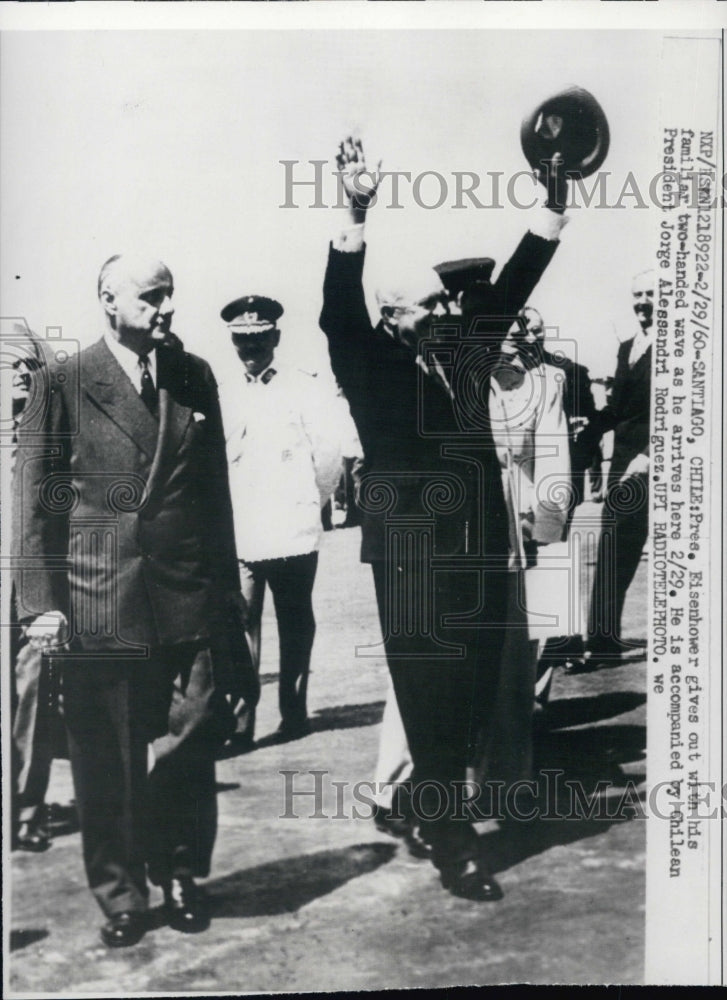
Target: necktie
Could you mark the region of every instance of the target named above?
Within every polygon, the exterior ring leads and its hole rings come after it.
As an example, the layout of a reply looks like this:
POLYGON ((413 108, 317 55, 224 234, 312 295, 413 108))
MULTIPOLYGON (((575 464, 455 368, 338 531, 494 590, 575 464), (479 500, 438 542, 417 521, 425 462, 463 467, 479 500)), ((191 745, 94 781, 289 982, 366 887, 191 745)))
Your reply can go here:
POLYGON ((147 408, 153 415, 157 415, 157 392, 153 380, 149 371, 149 363, 148 356, 139 356, 139 363, 141 370, 141 387, 140 396, 147 408))

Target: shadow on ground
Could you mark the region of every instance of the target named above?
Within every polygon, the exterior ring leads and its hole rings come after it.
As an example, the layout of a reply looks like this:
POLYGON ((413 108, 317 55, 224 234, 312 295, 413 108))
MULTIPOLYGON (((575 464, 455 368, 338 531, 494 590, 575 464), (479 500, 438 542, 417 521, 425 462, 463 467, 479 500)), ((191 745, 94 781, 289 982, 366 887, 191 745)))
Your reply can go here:
POLYGON ((538 733, 534 745, 535 773, 547 770, 562 770, 568 780, 578 782, 585 792, 591 794, 599 782, 609 782, 618 787, 623 787, 629 779, 635 783, 640 777, 633 774, 626 775, 621 766, 645 760, 646 730, 645 725, 606 724, 583 729, 562 730, 538 733))
POLYGON ((395 844, 373 842, 281 859, 252 868, 237 871, 206 883, 205 890, 210 906, 210 913, 213 919, 224 917, 252 917, 274 915, 294 911, 316 899, 332 892, 350 880, 371 872, 390 861, 396 850, 395 844))
MULTIPOLYGON (((613 825, 645 818, 644 770, 625 772, 622 766, 641 761, 645 758, 646 729, 645 725, 603 724, 580 729, 539 732, 534 743, 534 781, 507 788, 484 784, 477 803, 480 818, 500 818, 500 826, 480 836, 482 854, 494 871, 501 871, 552 848, 603 834, 613 825)), ((592 721, 598 718, 597 708, 618 714, 644 703, 643 695, 626 693, 575 699, 583 713, 574 715, 581 721, 584 713, 592 721), (614 711, 615 704, 628 706, 614 711)), ((570 725, 575 716, 569 716, 570 725)))
POLYGON ((309 720, 309 733, 287 737, 276 732, 270 734, 256 741, 255 746, 259 749, 273 745, 277 745, 298 740, 310 734, 342 729, 355 728, 376 725, 382 721, 385 702, 383 700, 367 703, 335 706, 319 709, 309 720))
POLYGON ((598 665, 597 670, 611 670, 638 664, 646 661, 647 657, 646 649, 642 647, 637 647, 622 654, 620 658, 598 660, 598 665))
POLYGON ((620 715, 634 710, 646 702, 646 693, 631 691, 614 691, 583 697, 573 697, 549 702, 543 714, 544 722, 550 730, 581 725, 620 715))
POLYGON ((369 703, 335 706, 319 709, 311 719, 311 732, 321 732, 331 730, 353 728, 375 725, 381 722, 386 701, 381 700, 369 703))
POLYGON ((507 820, 496 829, 480 836, 480 852, 490 869, 497 873, 504 871, 528 859, 556 847, 566 845, 603 834, 613 826, 634 820, 626 808, 619 809, 618 800, 607 807, 596 801, 592 818, 555 818, 544 822, 542 816, 530 821, 507 820))
POLYGON ((31 944, 48 937, 49 933, 48 929, 23 929, 11 930, 9 946, 11 952, 24 948, 31 944))

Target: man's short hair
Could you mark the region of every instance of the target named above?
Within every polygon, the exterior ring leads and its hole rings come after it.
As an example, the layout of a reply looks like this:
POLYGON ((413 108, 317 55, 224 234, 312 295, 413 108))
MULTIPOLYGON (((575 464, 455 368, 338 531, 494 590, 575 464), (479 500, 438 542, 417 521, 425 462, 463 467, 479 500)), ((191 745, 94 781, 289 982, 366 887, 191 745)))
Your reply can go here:
POLYGON ((648 277, 652 279, 652 280, 655 285, 655 270, 652 268, 648 268, 635 274, 632 278, 632 284, 640 278, 644 278, 648 277))
POLYGON ((127 269, 127 275, 133 276, 135 272, 146 278, 152 268, 165 272, 171 283, 172 277, 170 269, 163 261, 142 254, 130 253, 113 255, 105 261, 100 270, 97 285, 97 290, 99 298, 107 285, 110 277, 120 261, 123 261, 127 269))
POLYGON ((97 291, 99 298, 108 275, 113 268, 113 265, 121 258, 121 254, 115 254, 106 260, 102 266, 98 276, 97 291))

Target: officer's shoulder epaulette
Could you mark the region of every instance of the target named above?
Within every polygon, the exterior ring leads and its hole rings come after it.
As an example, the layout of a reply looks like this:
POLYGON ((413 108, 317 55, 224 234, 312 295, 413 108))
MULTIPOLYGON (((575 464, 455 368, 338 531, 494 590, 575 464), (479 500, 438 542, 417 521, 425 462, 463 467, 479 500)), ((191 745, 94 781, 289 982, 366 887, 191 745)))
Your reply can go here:
POLYGON ((292 368, 293 372, 298 375, 302 375, 306 376, 310 378, 317 378, 319 374, 317 370, 305 368, 298 366, 292 368))

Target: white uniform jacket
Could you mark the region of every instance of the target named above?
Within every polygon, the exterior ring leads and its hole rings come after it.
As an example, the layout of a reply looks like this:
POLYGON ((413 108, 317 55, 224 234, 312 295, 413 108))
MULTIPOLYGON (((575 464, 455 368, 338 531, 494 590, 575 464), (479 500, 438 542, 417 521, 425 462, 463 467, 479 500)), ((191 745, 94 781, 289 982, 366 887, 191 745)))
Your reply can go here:
POLYGON ((318 377, 275 361, 254 380, 240 371, 238 378, 220 387, 238 556, 246 562, 310 553, 319 547, 321 535, 321 505, 333 492, 341 473, 340 425, 338 418, 340 405, 330 387, 318 377))

